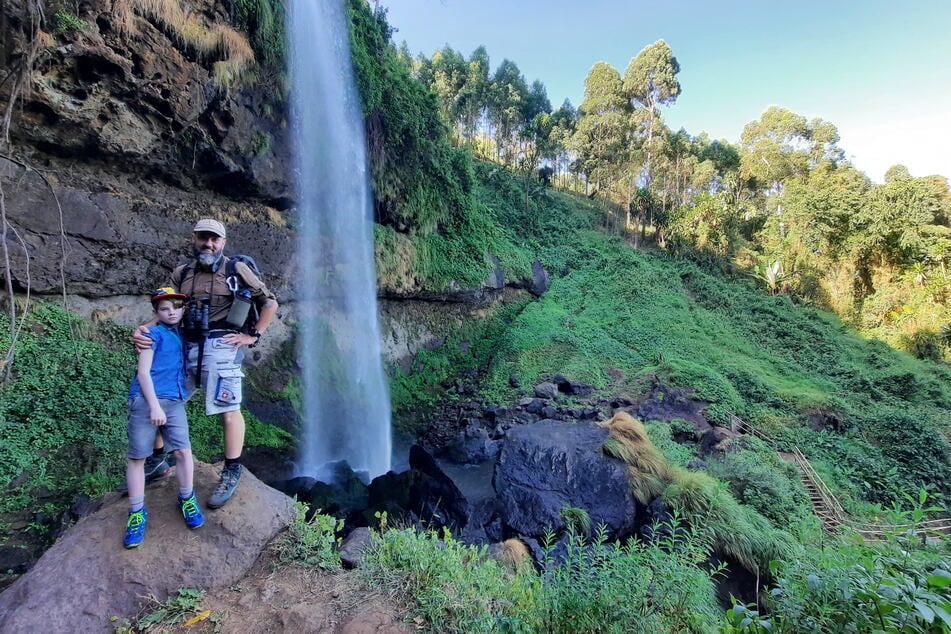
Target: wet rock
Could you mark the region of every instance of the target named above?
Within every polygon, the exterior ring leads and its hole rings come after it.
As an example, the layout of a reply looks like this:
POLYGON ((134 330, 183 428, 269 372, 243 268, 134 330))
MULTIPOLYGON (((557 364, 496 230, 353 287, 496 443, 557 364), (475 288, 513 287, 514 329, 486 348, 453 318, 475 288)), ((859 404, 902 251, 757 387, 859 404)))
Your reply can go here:
POLYGON ((721 427, 714 427, 701 436, 700 448, 700 452, 702 456, 722 455, 732 450, 733 440, 739 437, 740 433, 721 427))
POLYGON ((538 298, 548 290, 550 283, 549 273, 537 258, 532 264, 532 280, 528 290, 538 298))
POLYGON ((514 388, 518 388, 521 387, 521 383, 520 379, 517 375, 513 375, 509 377, 509 385, 514 388))
POLYGON ((556 375, 551 381, 557 385, 559 392, 569 395, 582 397, 587 396, 593 391, 593 387, 587 384, 569 379, 561 375, 556 375))
POLYGON ((476 464, 495 458, 499 451, 498 435, 494 440, 489 434, 477 421, 471 420, 464 430, 459 433, 454 441, 446 450, 445 454, 448 459, 458 464, 476 464))
POLYGON ((548 402, 542 398, 524 398, 519 401, 519 406, 525 411, 534 414, 540 414, 542 410, 548 402))

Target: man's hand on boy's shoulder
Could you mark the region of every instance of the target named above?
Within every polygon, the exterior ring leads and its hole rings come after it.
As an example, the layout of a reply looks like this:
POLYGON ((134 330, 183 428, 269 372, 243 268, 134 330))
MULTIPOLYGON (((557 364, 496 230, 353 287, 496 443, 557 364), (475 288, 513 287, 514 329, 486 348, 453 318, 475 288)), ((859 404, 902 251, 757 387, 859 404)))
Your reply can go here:
POLYGON ((149 327, 146 325, 139 325, 133 332, 132 336, 135 347, 138 352, 146 351, 152 348, 153 341, 149 333, 149 327))

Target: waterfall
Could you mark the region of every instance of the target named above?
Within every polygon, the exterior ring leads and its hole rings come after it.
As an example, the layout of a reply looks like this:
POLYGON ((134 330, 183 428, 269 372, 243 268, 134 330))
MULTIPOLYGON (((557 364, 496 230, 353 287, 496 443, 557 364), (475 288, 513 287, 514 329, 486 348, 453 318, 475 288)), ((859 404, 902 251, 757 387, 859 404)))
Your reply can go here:
POLYGON ((296 292, 299 303, 300 346, 299 351, 302 375, 302 427, 297 465, 298 473, 327 481, 335 464, 343 461, 367 480, 389 471, 391 455, 390 402, 383 370, 377 309, 370 193, 361 105, 354 81, 349 42, 349 31, 344 0, 290 0, 287 23, 293 151, 299 216, 298 273, 296 292))

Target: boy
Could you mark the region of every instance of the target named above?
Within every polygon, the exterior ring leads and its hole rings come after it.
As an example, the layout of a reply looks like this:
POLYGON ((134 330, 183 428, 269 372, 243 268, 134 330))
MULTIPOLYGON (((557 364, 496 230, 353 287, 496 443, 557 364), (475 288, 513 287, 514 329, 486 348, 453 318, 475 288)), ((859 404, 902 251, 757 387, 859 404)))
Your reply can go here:
POLYGON ((150 348, 139 352, 137 374, 130 387, 129 396, 127 483, 130 507, 124 538, 124 548, 134 548, 143 541, 148 515, 144 502, 145 473, 144 466, 146 457, 151 455, 157 431, 161 430, 167 450, 174 451, 177 459, 177 477, 180 488, 178 501, 186 526, 195 530, 205 522, 193 489, 193 460, 190 447, 187 419, 184 407, 188 394, 185 381, 185 361, 182 338, 178 326, 183 316, 185 295, 176 293, 173 288, 161 288, 152 293, 151 300, 158 323, 148 329, 152 344, 150 348))

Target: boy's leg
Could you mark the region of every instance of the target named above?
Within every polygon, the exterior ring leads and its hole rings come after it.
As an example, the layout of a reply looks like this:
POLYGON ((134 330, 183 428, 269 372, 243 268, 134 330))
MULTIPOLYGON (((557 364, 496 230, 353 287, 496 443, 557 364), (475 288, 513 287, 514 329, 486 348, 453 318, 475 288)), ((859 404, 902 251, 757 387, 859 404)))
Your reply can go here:
POLYGON ((127 471, 126 476, 130 507, 123 539, 124 548, 134 548, 141 544, 144 538, 148 514, 144 504, 145 477, 144 472, 144 459, 129 459, 127 463, 127 471))
POLYGON ((127 468, 126 479, 130 506, 130 510, 137 510, 143 506, 145 485, 144 465, 145 459, 129 459, 127 463, 127 468))
POLYGON ((123 542, 126 548, 136 548, 143 540, 146 528, 148 513, 144 505, 145 474, 144 470, 145 458, 151 453, 157 433, 150 420, 150 409, 144 398, 140 396, 129 399, 127 430, 128 440, 127 484, 130 506, 123 542))
POLYGON ((193 488, 193 473, 194 469, 193 456, 190 449, 180 449, 175 451, 177 463, 176 476, 182 495, 186 496, 190 494, 193 488))
POLYGON ((178 500, 184 521, 189 528, 195 529, 203 525, 204 517, 197 500, 193 487, 193 457, 190 449, 180 449, 175 452, 177 460, 177 476, 180 489, 178 500))

